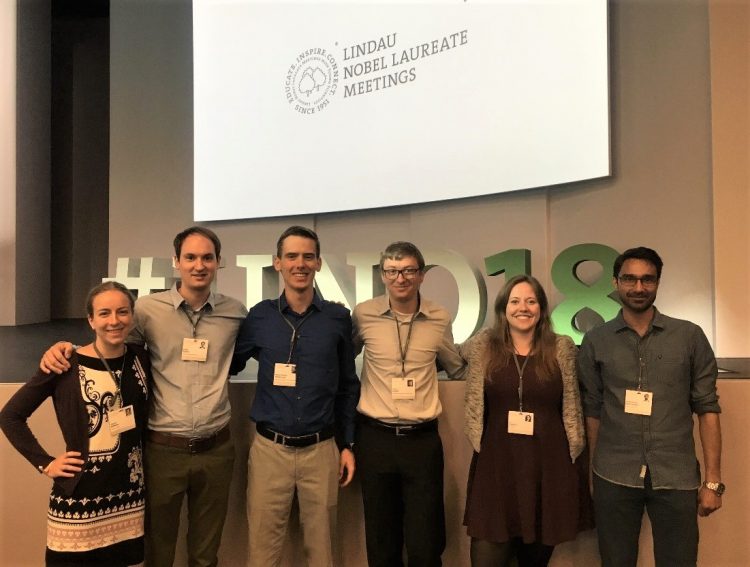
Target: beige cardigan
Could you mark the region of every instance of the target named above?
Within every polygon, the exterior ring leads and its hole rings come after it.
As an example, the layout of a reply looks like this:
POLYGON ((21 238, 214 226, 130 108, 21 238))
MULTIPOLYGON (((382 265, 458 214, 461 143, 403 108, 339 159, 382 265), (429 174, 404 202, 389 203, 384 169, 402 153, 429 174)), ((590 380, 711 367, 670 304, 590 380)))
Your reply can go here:
MULTIPOLYGON (((460 354, 468 363, 468 368, 466 373, 464 430, 475 451, 480 452, 484 421, 484 395, 485 373, 483 355, 487 348, 490 330, 484 329, 459 346, 460 354)), ((557 335, 557 361, 561 370, 563 385, 562 418, 568 440, 570 457, 574 463, 585 447, 585 434, 580 396, 576 370, 576 362, 577 350, 572 340, 568 336, 557 335)))

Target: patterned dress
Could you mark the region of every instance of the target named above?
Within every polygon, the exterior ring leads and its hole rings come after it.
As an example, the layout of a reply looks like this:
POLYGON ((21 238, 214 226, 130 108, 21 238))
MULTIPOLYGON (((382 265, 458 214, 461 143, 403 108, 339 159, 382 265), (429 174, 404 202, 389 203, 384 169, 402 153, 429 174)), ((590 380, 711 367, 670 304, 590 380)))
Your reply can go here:
POLYGON ((124 357, 106 360, 121 383, 121 398, 116 399, 117 384, 99 359, 78 354, 78 381, 88 417, 89 454, 82 476, 73 493, 67 496, 57 484, 53 484, 48 513, 47 546, 47 565, 101 564, 112 565, 131 565, 143 562, 143 548, 145 493, 141 439, 148 393, 147 376, 138 358, 128 351, 124 357), (110 431, 109 411, 116 409, 132 406, 136 418, 136 427, 120 433, 110 431))

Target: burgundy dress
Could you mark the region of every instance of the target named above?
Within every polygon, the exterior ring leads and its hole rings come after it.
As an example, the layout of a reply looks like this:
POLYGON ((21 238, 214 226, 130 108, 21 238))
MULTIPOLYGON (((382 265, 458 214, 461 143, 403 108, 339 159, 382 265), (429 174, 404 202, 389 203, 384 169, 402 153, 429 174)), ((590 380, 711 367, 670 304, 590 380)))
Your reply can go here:
MULTIPOLYGON (((523 412, 534 412, 534 436, 508 433, 508 411, 519 411, 519 375, 512 357, 507 366, 493 373, 491 381, 485 381, 485 420, 480 452, 474 454, 470 468, 464 521, 469 537, 500 543, 519 537, 526 543, 538 542, 552 546, 575 539, 578 532, 590 526, 590 501, 583 468, 571 462, 568 443, 562 419, 562 379, 559 371, 549 379, 538 379, 531 360, 524 371, 523 392, 523 412)), ((519 356, 519 363, 523 365, 524 357, 519 356)), ((584 461, 585 453, 576 460, 584 461)))

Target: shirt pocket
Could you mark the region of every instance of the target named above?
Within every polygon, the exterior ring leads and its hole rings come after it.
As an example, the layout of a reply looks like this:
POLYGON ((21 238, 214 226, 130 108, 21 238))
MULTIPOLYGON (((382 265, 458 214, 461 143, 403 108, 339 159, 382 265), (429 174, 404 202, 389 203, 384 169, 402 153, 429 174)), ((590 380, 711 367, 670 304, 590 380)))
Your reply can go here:
POLYGON ((690 381, 690 363, 689 358, 678 353, 665 353, 654 356, 656 371, 657 369, 656 380, 670 387, 677 387, 684 385, 689 387, 690 381))

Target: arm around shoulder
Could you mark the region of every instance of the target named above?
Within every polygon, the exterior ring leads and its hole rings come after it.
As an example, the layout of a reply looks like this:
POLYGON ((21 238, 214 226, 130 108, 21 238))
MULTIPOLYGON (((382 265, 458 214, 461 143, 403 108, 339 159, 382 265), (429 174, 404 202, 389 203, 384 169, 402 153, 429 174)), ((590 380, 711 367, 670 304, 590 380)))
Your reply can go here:
POLYGON ((585 448, 586 440, 583 418, 583 413, 576 367, 577 349, 571 338, 563 335, 557 335, 557 360, 561 372, 563 384, 563 401, 562 414, 564 426, 568 440, 570 457, 574 462, 585 448))
POLYGON ((70 368, 70 359, 74 350, 74 346, 71 342, 61 341, 51 346, 42 356, 39 366, 40 370, 46 374, 54 373, 61 374, 70 368))
POLYGON ((481 448, 481 440, 484 424, 484 383, 485 377, 484 358, 487 348, 488 330, 484 329, 458 346, 458 350, 467 363, 465 375, 464 431, 474 450, 479 452, 481 448))

